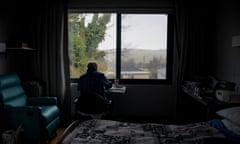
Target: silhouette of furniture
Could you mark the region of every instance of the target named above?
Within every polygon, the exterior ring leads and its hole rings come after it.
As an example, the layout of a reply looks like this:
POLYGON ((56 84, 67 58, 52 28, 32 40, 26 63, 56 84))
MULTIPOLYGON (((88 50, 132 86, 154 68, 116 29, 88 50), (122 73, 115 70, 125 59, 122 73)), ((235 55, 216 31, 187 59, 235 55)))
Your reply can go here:
POLYGON ((21 125, 23 129, 23 139, 27 142, 31 141, 35 143, 39 141, 47 141, 54 136, 55 136, 57 128, 59 127, 60 123, 59 109, 57 105, 57 98, 52 96, 31 97, 27 97, 21 83, 19 76, 15 73, 11 74, 0 75, 0 99, 1 119, 4 119, 5 124, 4 124, 7 129, 15 129, 21 125))
POLYGON ((100 119, 107 115, 110 110, 111 105, 111 101, 106 101, 103 96, 100 95, 96 93, 92 92, 87 92, 89 93, 82 94, 79 96, 74 98, 74 104, 76 104, 76 116, 80 115, 81 116, 89 117, 90 119, 93 118, 100 119))

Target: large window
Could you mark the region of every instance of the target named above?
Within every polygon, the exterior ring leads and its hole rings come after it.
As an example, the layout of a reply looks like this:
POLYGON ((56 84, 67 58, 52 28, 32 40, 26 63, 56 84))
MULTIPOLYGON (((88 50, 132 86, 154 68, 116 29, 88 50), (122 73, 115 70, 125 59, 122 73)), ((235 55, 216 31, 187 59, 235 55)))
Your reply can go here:
POLYGON ((170 82, 171 76, 171 54, 172 45, 171 47, 172 39, 171 30, 172 28, 169 14, 156 12, 136 12, 126 13, 122 12, 112 12, 108 13, 102 12, 97 13, 95 12, 68 12, 68 35, 70 66, 71 79, 73 80, 77 78, 82 74, 86 72, 86 65, 88 61, 97 61, 99 65, 99 71, 104 72, 109 79, 118 79, 122 82, 127 83, 148 83, 152 84, 155 83, 170 82))

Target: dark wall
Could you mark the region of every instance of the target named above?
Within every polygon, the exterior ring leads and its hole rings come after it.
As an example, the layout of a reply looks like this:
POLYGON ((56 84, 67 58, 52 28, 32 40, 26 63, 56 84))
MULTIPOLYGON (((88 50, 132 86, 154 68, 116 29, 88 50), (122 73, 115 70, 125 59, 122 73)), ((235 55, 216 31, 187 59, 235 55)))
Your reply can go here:
POLYGON ((238 0, 225 0, 223 1, 217 1, 216 8, 217 8, 216 15, 216 47, 215 51, 216 57, 215 61, 216 65, 215 66, 215 70, 216 76, 220 79, 221 79, 234 82, 238 84, 239 87, 240 83, 240 64, 239 66, 240 58, 240 47, 232 47, 232 37, 238 35, 240 35, 240 13, 239 4, 240 4, 238 0))
MULTIPOLYGON (((5 10, 7 10, 3 7, 5 7, 4 4, 1 4, 0 7, 0 42, 3 43, 1 42, 6 42, 7 36, 7 29, 6 31, 7 27, 6 18, 6 14, 5 10)), ((0 53, 0 74, 5 73, 6 73, 7 69, 8 69, 7 66, 8 65, 6 59, 5 60, 5 55, 4 53, 0 53)))
MULTIPOLYGON (((5 43, 6 43, 8 49, 10 47, 20 48, 22 42, 28 43, 31 48, 33 23, 32 15, 33 9, 27 2, 23 1, 11 0, 13 1, 7 1, 0 5, 0 42, 5 43), (17 46, 8 46, 14 44, 17 46)), ((5 53, 1 53, 0 56, 0 74, 3 74, 11 72, 16 72, 20 74, 23 74, 27 69, 31 71, 31 66, 28 65, 28 62, 32 60, 28 59, 30 58, 29 54, 28 54, 23 51, 16 50, 16 51, 11 50, 7 50, 5 53)))

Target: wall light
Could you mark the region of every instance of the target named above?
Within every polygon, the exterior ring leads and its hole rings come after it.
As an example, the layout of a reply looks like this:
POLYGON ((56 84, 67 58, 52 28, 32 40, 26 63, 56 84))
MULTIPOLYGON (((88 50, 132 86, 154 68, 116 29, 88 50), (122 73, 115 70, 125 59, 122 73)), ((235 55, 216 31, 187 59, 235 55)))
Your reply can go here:
POLYGON ((232 36, 232 47, 239 47, 240 49, 240 35, 236 35, 238 36, 232 36))

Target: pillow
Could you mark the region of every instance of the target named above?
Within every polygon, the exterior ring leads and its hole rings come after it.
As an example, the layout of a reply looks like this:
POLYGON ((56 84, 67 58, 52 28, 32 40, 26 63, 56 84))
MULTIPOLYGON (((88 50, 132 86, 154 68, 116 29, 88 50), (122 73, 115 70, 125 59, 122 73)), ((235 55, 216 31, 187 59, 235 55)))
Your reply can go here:
POLYGON ((223 109, 216 112, 216 114, 217 114, 225 119, 226 119, 238 125, 239 127, 240 125, 240 106, 238 107, 232 107, 223 109))
POLYGON ((224 120, 221 120, 227 129, 231 131, 240 136, 240 126, 234 123, 227 119, 222 119, 224 120))

